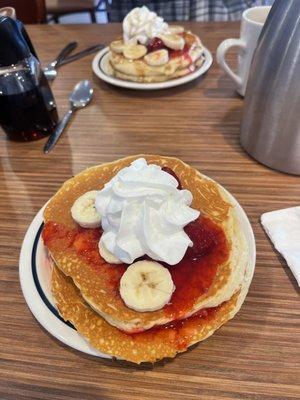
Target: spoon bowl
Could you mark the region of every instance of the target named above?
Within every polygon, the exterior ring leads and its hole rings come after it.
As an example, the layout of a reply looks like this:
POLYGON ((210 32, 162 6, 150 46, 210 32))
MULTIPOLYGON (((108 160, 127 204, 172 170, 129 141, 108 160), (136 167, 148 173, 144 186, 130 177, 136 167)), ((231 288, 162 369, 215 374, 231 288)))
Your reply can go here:
POLYGON ((91 85, 91 82, 87 80, 84 80, 77 83, 69 98, 69 101, 72 109, 79 109, 84 107, 89 104, 92 98, 93 94, 93 89, 91 85))

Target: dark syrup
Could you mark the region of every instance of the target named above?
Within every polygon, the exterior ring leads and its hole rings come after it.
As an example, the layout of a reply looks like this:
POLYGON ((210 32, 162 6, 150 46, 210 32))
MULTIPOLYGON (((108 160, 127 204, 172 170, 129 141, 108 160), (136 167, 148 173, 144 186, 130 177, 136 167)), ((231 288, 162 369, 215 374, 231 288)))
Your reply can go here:
POLYGON ((54 100, 47 81, 44 75, 40 75, 39 85, 34 87, 30 90, 15 94, 0 94, 0 123, 10 140, 21 141, 29 141, 39 139, 52 133, 58 121, 58 115, 54 100))

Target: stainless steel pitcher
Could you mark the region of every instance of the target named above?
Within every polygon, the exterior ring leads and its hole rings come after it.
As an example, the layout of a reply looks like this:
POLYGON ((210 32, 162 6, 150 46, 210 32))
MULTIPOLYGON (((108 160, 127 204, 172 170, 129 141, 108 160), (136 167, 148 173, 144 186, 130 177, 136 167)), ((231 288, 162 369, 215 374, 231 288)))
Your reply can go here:
POLYGON ((271 10, 260 36, 256 50, 253 58, 246 90, 244 112, 241 130, 241 144, 248 153, 260 162, 272 168, 292 174, 300 174, 300 0, 276 0, 271 10))

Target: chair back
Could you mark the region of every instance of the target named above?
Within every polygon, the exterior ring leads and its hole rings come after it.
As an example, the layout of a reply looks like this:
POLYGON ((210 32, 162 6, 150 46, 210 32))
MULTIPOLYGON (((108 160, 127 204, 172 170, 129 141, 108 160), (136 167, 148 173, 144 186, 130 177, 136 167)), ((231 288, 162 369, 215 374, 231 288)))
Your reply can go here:
POLYGON ((0 0, 0 8, 5 7, 13 7, 16 11, 17 18, 20 19, 23 23, 27 24, 42 23, 46 22, 46 13, 45 0, 0 0))

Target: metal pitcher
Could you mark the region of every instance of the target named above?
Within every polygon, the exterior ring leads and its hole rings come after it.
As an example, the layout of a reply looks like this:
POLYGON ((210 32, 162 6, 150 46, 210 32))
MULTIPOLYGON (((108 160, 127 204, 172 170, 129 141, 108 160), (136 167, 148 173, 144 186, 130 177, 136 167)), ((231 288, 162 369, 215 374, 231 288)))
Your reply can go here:
POLYGON ((241 144, 248 153, 260 162, 272 168, 288 173, 300 175, 300 0, 276 0, 271 10, 260 36, 251 67, 246 91, 244 112, 241 130, 241 144))

